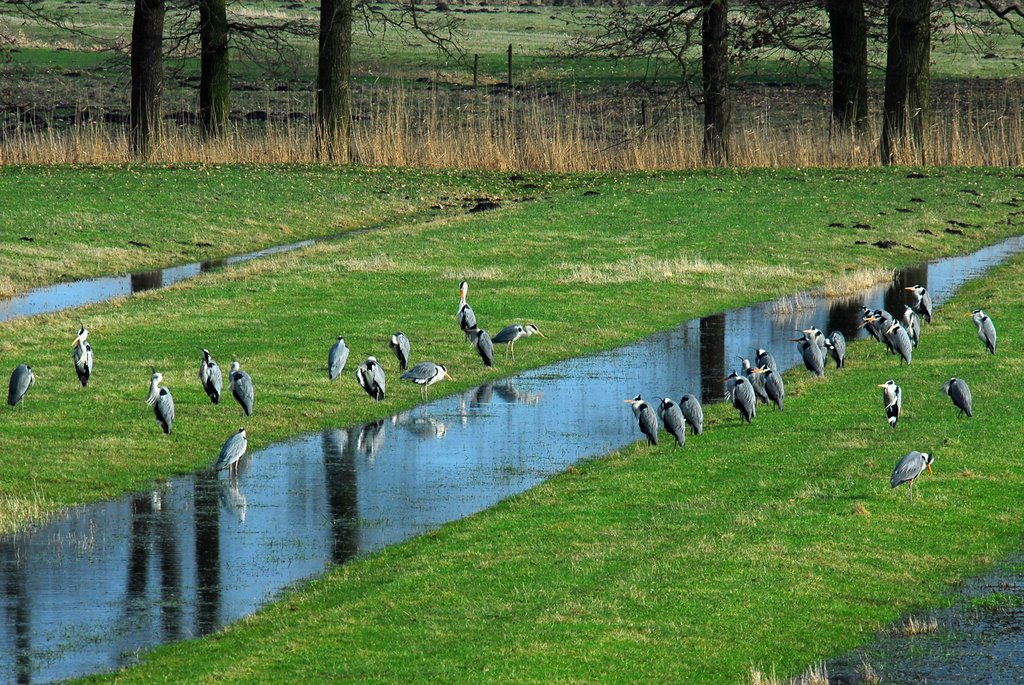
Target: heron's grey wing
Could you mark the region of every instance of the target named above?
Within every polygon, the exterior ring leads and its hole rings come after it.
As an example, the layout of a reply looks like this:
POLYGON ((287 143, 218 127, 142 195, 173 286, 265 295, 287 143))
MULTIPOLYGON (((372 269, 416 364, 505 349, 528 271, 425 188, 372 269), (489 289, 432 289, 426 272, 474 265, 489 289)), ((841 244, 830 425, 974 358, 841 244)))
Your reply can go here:
POLYGON ((240 371, 235 373, 235 380, 233 392, 243 408, 245 416, 251 415, 253 409, 254 399, 254 385, 250 376, 246 372, 240 371))
POLYGON ((752 373, 747 377, 758 400, 764 403, 768 403, 769 401, 765 385, 765 375, 761 373, 752 373))
POLYGON ((476 316, 471 306, 468 303, 461 306, 458 313, 458 322, 462 330, 468 330, 476 327, 476 316))
POLYGON ((645 405, 640 411, 638 418, 639 424, 642 431, 653 445, 658 445, 658 422, 654 411, 649 405, 645 405))
POLYGON ((686 395, 681 400, 680 407, 685 419, 691 426, 696 434, 701 434, 703 429, 703 413, 701 405, 697 398, 690 395, 686 395))
POLYGON ((515 338, 518 332, 522 330, 522 326, 518 324, 512 324, 504 328, 491 338, 494 343, 509 343, 515 338))
POLYGON ((401 335, 398 340, 399 344, 399 348, 402 354, 402 357, 404 361, 404 366, 407 366, 409 359, 410 361, 411 345, 409 338, 405 335, 401 335))
POLYGON ((374 364, 371 370, 371 381, 379 391, 382 400, 385 393, 385 377, 383 368, 378 364, 374 364))
POLYGON ((921 453, 915 450, 910 452, 902 457, 895 467, 891 475, 890 482, 892 488, 917 477, 923 469, 924 460, 921 453))
POLYGON ((209 392, 210 389, 214 390, 219 399, 219 397, 222 391, 222 373, 220 367, 215 362, 209 366, 209 372, 206 386, 209 392))
POLYGON ((198 378, 204 386, 206 385, 209 373, 209 367, 204 356, 204 358, 201 361, 198 373, 198 378))
POLYGON ((961 379, 957 379, 959 380, 951 385, 950 392, 951 397, 955 405, 962 410, 969 416, 973 416, 972 411, 972 397, 971 392, 967 384, 961 379))
POLYGON ((477 337, 476 346, 485 366, 493 367, 494 353, 492 341, 488 333, 481 329, 477 337))
POLYGON ((328 362, 329 376, 331 380, 337 378, 342 372, 349 356, 349 347, 342 345, 339 340, 331 348, 329 352, 328 362))
POLYGON ((783 411, 784 403, 784 399, 785 391, 782 377, 774 371, 770 371, 766 376, 765 385, 766 392, 771 400, 776 403, 779 409, 783 411))
POLYGON ((165 388, 161 388, 157 399, 154 405, 154 412, 157 416, 158 422, 165 426, 164 430, 168 434, 172 432, 175 415, 175 408, 173 398, 169 390, 165 388))
POLYGON ((847 346, 845 338, 840 331, 833 332, 831 337, 833 345, 834 346, 839 357, 844 360, 846 352, 847 346))
POLYGON ((410 369, 405 373, 400 378, 421 383, 431 378, 436 374, 437 366, 434 362, 426 361, 417 364, 410 369))
POLYGON ((685 421, 679 406, 672 404, 668 409, 663 412, 662 417, 666 430, 676 439, 677 444, 681 446, 685 444, 685 421))
POLYGON ((80 343, 74 347, 73 354, 74 363, 77 368, 84 370, 86 362, 86 356, 84 343, 80 343))
POLYGON ((13 406, 25 395, 33 380, 31 372, 27 365, 21 364, 16 368, 12 374, 9 385, 8 398, 8 404, 13 406))
POLYGON ((89 343, 86 343, 86 351, 85 370, 89 376, 92 373, 94 364, 94 353, 93 349, 89 343))
POLYGON ((984 341, 990 353, 995 354, 997 336, 994 324, 990 318, 986 316, 983 320, 982 327, 982 331, 984 335, 984 341))
POLYGON ((740 402, 743 407, 744 412, 747 417, 752 418, 756 416, 756 400, 752 384, 748 383, 737 383, 735 391, 736 399, 740 402))
POLYGON ((901 358, 909 365, 912 360, 912 344, 906 330, 900 325, 894 332, 894 345, 901 358))
POLYGON ((929 293, 925 290, 922 297, 921 305, 926 321, 931 322, 932 314, 932 300, 929 293))
POLYGON ((215 465, 215 470, 220 470, 226 468, 238 460, 245 452, 247 445, 247 441, 244 435, 240 432, 235 432, 225 443, 220 453, 218 460, 215 465))

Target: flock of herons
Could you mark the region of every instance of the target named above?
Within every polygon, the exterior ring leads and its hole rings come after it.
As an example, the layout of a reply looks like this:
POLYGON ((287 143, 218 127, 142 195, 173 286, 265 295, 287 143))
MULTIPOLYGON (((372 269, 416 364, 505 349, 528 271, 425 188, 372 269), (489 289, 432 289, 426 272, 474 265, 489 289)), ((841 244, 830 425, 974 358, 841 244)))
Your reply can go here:
MULTIPOLYGON (((862 325, 875 340, 886 345, 890 353, 899 357, 900 364, 910 364, 921 335, 921 318, 930 323, 932 316, 932 299, 924 286, 915 285, 904 288, 913 294, 913 303, 906 305, 899 319, 883 309, 872 310, 862 306, 862 325)), ((757 403, 774 404, 780 412, 784 407, 784 384, 771 352, 758 348, 753 366, 748 359, 742 359, 742 374, 732 372, 726 379, 726 398, 738 411, 742 421, 750 423, 756 415, 757 403)), ((692 394, 684 394, 679 403, 664 397, 656 412, 640 395, 624 401, 631 404, 641 431, 652 445, 658 445, 659 419, 679 447, 685 445, 687 424, 695 436, 703 433, 703 412, 699 399, 692 394)), ((803 336, 792 340, 798 344, 803 362, 808 371, 818 376, 824 376, 827 358, 831 356, 837 368, 845 366, 846 340, 841 332, 836 331, 827 336, 814 326, 801 331, 803 336)), ((909 483, 909 497, 913 499, 913 482, 927 469, 931 474, 932 454, 915 450, 904 455, 897 463, 889 479, 892 488, 909 483)), ((963 379, 952 377, 941 388, 951 399, 960 415, 973 416, 971 391, 963 379)), ((883 403, 888 423, 895 429, 902 410, 902 389, 892 378, 877 387, 883 388, 883 403)), ((991 318, 979 308, 966 315, 973 319, 978 335, 991 355, 996 352, 996 330, 991 318)))
MULTIPOLYGON (((494 367, 494 344, 505 344, 505 356, 515 360, 514 347, 517 341, 535 334, 544 337, 534 324, 511 324, 492 337, 477 325, 476 315, 467 301, 468 285, 464 280, 459 287, 460 301, 456 315, 460 328, 479 354, 485 367, 494 367)), ((412 344, 403 332, 397 332, 390 338, 390 346, 397 358, 402 374, 400 378, 419 385, 425 400, 430 386, 444 379, 453 380, 444 365, 429 361, 421 362, 408 369, 412 344)), ((175 417, 175 405, 170 390, 162 384, 164 376, 153 368, 146 402, 153 410, 157 423, 166 435, 172 433, 175 417)), ((374 356, 369 356, 356 370, 355 375, 359 384, 371 398, 379 402, 385 399, 386 383, 384 369, 374 356)), ((229 389, 247 418, 253 411, 255 389, 251 376, 241 369, 239 361, 233 360, 228 373, 229 389)), ((82 324, 72 344, 72 354, 75 370, 82 387, 86 387, 93 373, 94 351, 88 340, 89 330, 82 324)), ((208 349, 203 348, 198 377, 212 404, 220 404, 224 375, 208 349)), ((215 470, 226 470, 237 475, 237 463, 247 450, 247 432, 244 426, 230 436, 224 444, 214 465, 215 470)), ((20 404, 36 380, 30 365, 20 363, 11 374, 8 392, 8 405, 20 404)), ((341 335, 328 351, 327 367, 330 380, 338 378, 344 369, 350 351, 341 335)))

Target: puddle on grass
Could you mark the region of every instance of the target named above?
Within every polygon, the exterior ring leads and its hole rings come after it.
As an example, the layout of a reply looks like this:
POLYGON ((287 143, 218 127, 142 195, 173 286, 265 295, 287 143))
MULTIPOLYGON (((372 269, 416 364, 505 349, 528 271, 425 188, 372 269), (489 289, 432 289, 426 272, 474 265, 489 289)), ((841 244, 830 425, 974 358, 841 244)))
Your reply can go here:
POLYGON ((927 625, 934 620, 934 628, 917 635, 890 634, 879 638, 875 643, 828 664, 829 682, 833 685, 856 685, 869 682, 865 677, 866 663, 881 683, 944 685, 986 685, 1024 682, 1024 556, 1018 555, 990 572, 965 582, 950 607, 935 610, 924 616, 913 617, 919 624, 927 625))
POLYGON ((305 240, 218 259, 192 263, 160 269, 55 284, 30 290, 8 299, 0 300, 0 322, 15 318, 35 315, 88 305, 172 285, 211 270, 305 247, 327 240, 358 234, 371 229, 362 229, 338 235, 305 240))
MULTIPOLYGON (((57 680, 109 670, 136 662, 139 653, 160 643, 207 634, 241 618, 273 599, 281 589, 338 564, 468 515, 533 486, 586 457, 599 456, 640 438, 633 414, 621 401, 640 392, 649 397, 699 392, 706 401, 722 397, 725 374, 758 347, 769 348, 782 368, 800 363, 792 331, 812 324, 856 337, 860 304, 894 310, 904 301, 903 284, 923 283, 940 304, 962 283, 1024 248, 1024 236, 966 255, 906 269, 893 283, 841 301, 801 297, 801 310, 782 314, 786 307, 770 302, 693 320, 620 349, 560 362, 435 401, 384 420, 297 437, 245 456, 236 481, 206 473, 177 478, 147 493, 74 509, 47 524, 0 539, 0 673, 20 682, 57 680)), ((521 359, 543 339, 520 341, 521 359)))

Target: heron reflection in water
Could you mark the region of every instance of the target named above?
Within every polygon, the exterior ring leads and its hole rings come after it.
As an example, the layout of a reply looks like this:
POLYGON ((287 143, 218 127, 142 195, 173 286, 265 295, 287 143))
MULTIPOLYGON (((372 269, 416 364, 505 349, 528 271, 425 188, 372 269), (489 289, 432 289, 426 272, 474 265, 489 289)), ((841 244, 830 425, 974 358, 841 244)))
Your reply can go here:
MULTIPOLYGON (((228 513, 235 515, 240 523, 245 523, 247 511, 247 500, 245 496, 239 488, 239 482, 237 478, 217 479, 218 489, 218 499, 223 510, 228 513)), ((246 460, 245 464, 239 467, 241 469, 247 469, 249 460, 246 460)))

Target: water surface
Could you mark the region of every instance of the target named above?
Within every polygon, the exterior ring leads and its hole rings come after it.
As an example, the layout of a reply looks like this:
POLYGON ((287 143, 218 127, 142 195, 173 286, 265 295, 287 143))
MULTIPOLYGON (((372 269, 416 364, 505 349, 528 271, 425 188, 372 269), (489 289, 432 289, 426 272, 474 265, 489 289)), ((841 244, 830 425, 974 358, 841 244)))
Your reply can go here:
MULTIPOLYGON (((601 455, 640 438, 633 415, 621 400, 638 394, 678 397, 685 392, 698 393, 707 401, 722 397, 724 375, 758 347, 770 349, 783 369, 800 363, 792 331, 812 324, 856 337, 860 304, 900 311, 906 284, 925 284, 938 305, 964 282, 1024 248, 1024 238, 1015 238, 972 254, 922 264, 900 273, 893 283, 841 301, 803 297, 798 311, 787 298, 684 322, 677 327, 619 349, 553 364, 429 403, 381 421, 300 436, 245 456, 236 479, 206 473, 177 478, 148 492, 71 510, 46 524, 0 539, 0 677, 19 682, 50 681, 109 670, 136 662, 139 653, 160 643, 207 634, 243 617, 274 598, 281 589, 351 559, 458 519, 531 487, 584 458, 601 455)), ((541 338, 520 341, 517 354, 525 359, 541 338)))

